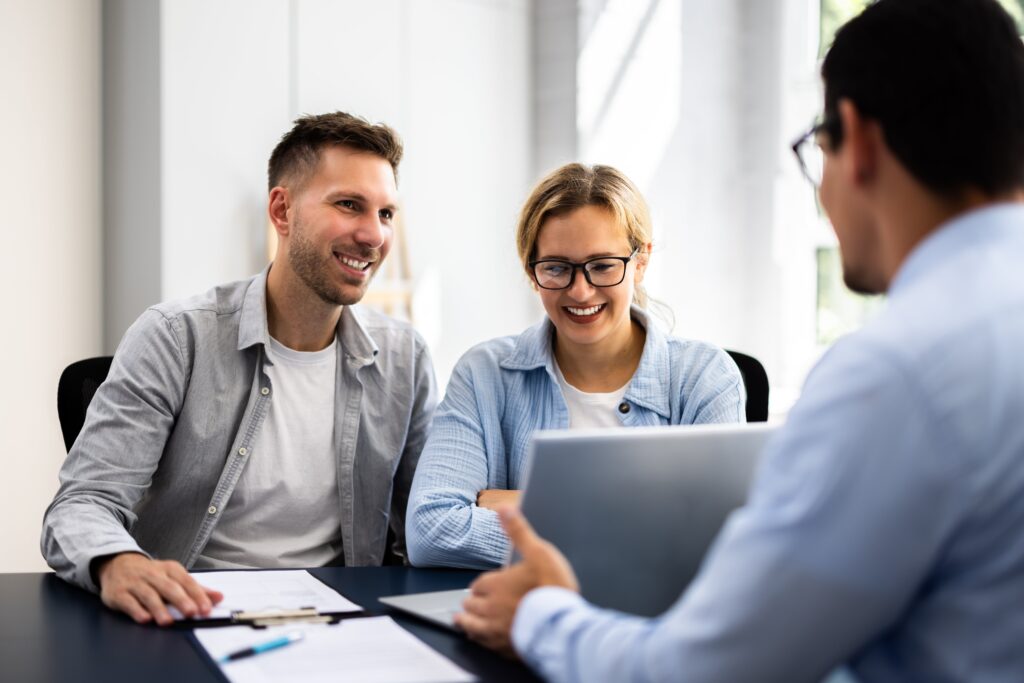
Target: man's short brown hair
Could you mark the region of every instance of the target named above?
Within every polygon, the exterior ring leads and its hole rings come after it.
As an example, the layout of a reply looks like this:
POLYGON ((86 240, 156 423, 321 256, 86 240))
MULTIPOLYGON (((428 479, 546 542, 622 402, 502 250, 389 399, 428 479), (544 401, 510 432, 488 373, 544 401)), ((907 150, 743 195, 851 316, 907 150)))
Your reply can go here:
POLYGON ((293 128, 284 135, 272 153, 268 165, 268 190, 289 181, 301 186, 319 163, 321 150, 326 147, 341 146, 377 155, 389 162, 397 179, 398 166, 403 154, 403 145, 395 130, 384 124, 372 124, 363 118, 339 111, 317 115, 306 115, 297 119, 293 128))

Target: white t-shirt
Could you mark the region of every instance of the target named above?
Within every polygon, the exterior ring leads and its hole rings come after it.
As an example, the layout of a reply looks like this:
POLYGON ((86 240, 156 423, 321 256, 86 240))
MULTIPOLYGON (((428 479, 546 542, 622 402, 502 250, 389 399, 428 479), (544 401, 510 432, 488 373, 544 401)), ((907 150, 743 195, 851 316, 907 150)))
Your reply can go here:
POLYGON ((274 394, 261 430, 248 456, 248 462, 216 527, 196 564, 196 568, 283 567, 304 567, 323 566, 341 555, 340 503, 334 442, 335 383, 337 368, 337 339, 327 348, 314 352, 297 352, 271 338, 266 369, 274 394))
POLYGON ((613 392, 603 393, 593 393, 581 391, 567 382, 556 360, 554 362, 555 373, 568 407, 570 418, 569 429, 618 427, 622 426, 619 411, 619 407, 628 387, 629 382, 613 392))

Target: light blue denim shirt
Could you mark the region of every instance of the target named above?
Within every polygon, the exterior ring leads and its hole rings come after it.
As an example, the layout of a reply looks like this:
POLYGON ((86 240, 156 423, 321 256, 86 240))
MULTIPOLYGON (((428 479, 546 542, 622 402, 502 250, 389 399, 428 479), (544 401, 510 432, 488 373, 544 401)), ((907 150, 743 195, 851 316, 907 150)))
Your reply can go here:
MULTIPOLYGON (((531 435, 537 430, 569 428, 569 411, 556 378, 551 347, 554 327, 548 318, 519 335, 494 339, 474 347, 460 359, 436 414, 414 480, 407 517, 406 537, 410 561, 417 566, 493 567, 504 561, 509 545, 495 512, 475 506, 478 492, 485 489, 517 489, 522 487, 527 450, 531 435)), ((745 421, 745 392, 738 369, 728 354, 713 345, 668 336, 649 320, 644 310, 633 306, 632 317, 647 329, 646 341, 638 367, 627 388, 619 414, 623 426, 643 426, 745 421)))
POLYGON ((831 668, 845 663, 861 682, 938 681, 1018 683, 1024 679, 1024 277, 1024 206, 1004 205, 968 213, 938 230, 913 251, 892 285, 887 309, 861 331, 837 343, 813 370, 786 426, 768 446, 748 506, 732 515, 693 584, 669 612, 657 619, 643 619, 594 608, 569 591, 546 587, 529 593, 519 607, 512 632, 517 651, 548 680, 622 683, 651 681, 800 682, 820 680, 831 668))

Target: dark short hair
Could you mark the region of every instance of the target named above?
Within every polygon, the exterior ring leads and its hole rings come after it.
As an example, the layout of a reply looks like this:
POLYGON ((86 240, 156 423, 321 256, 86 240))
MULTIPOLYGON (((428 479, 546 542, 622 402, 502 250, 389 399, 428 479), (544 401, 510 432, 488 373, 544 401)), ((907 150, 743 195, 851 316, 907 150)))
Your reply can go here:
POLYGON ((295 120, 293 128, 285 134, 272 152, 268 165, 268 184, 269 190, 287 180, 301 185, 319 163, 321 150, 326 147, 341 146, 377 155, 389 162, 397 179, 398 166, 403 154, 403 145, 397 133, 386 124, 371 124, 366 119, 339 111, 317 115, 305 115, 295 120))
POLYGON ((1012 19, 996 0, 878 0, 839 30, 821 68, 825 87, 825 118, 834 148, 843 143, 837 112, 839 99, 849 98, 864 116, 879 123, 889 148, 915 178, 934 192, 950 197, 972 188, 996 195, 1024 187, 1024 47, 1012 19))

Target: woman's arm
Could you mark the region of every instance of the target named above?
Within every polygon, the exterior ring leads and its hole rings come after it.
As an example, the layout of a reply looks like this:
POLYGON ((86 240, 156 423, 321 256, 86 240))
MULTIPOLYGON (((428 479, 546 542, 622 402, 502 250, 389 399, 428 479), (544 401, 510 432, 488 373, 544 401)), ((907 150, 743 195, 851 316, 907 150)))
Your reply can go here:
POLYGON ((498 455, 487 451, 487 426, 500 431, 498 420, 496 405, 493 395, 502 389, 496 386, 477 387, 470 361, 465 357, 455 368, 444 399, 438 408, 414 478, 406 521, 406 537, 410 561, 417 566, 444 566, 486 568, 502 565, 508 552, 508 542, 494 511, 477 505, 478 494, 483 490, 498 488, 498 483, 490 470, 489 458, 498 455), (477 395, 478 390, 488 392, 486 397, 477 395))
POLYGON ((741 423, 746 421, 746 393, 741 375, 737 366, 725 351, 712 345, 700 344, 696 350, 693 362, 687 364, 687 375, 682 383, 683 399, 682 424, 741 423))

